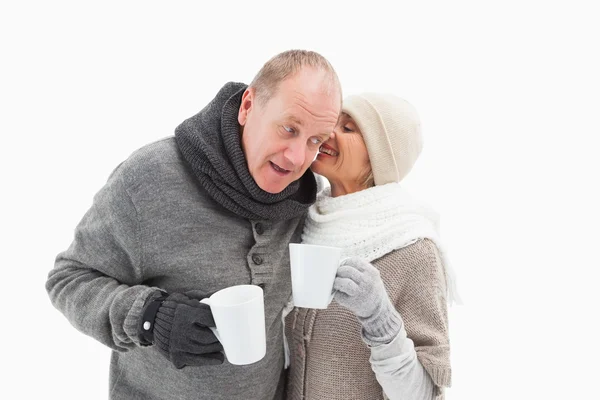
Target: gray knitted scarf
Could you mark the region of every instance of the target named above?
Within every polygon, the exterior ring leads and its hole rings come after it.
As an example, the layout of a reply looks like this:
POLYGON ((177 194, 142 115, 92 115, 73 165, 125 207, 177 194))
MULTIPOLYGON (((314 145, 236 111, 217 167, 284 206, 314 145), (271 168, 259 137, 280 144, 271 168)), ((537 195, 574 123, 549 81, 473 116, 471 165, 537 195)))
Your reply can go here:
POLYGON ((280 193, 272 194, 261 189, 250 175, 241 145, 240 125, 236 122, 242 95, 247 86, 243 83, 229 82, 223 86, 214 99, 201 111, 178 126, 174 132, 178 146, 184 158, 191 166, 201 185, 214 200, 230 211, 246 219, 285 220, 303 215, 316 198, 316 180, 310 169, 298 180, 292 183, 280 193))

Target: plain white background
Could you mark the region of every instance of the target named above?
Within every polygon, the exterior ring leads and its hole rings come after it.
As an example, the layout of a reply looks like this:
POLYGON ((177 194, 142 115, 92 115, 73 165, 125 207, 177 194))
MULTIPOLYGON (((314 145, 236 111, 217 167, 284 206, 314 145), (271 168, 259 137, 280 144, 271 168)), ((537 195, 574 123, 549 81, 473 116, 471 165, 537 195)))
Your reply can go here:
POLYGON ((598 55, 600 28, 591 1, 492 1, 337 2, 321 0, 290 3, 236 2, 158 2, 154 1, 90 2, 41 1, 3 2, 0 8, 1 73, 0 80, 2 259, 0 347, 3 372, 0 398, 107 399, 109 350, 76 330, 51 305, 44 288, 47 272, 53 267, 54 257, 69 245, 75 227, 114 167, 140 146, 169 135, 180 122, 202 108, 227 80, 249 82, 265 60, 290 47, 321 51, 337 69, 346 94, 368 90, 393 92, 414 104, 422 118, 426 143, 422 156, 405 183, 407 188, 433 205, 442 215, 442 234, 457 272, 464 305, 450 310, 454 386, 447 393, 447 399, 484 399, 590 398, 597 395, 598 325, 597 275, 600 214, 598 210, 600 71, 598 55))

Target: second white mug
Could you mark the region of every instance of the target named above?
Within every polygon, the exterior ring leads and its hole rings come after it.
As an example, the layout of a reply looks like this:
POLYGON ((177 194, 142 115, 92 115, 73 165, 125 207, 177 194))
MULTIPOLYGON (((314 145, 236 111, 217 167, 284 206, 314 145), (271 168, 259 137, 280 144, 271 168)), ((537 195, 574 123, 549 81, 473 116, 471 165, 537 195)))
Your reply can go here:
POLYGON ((332 290, 334 281, 340 261, 342 248, 309 244, 289 244, 293 301, 294 305, 298 307, 321 309, 326 309, 332 300, 333 296, 332 290))

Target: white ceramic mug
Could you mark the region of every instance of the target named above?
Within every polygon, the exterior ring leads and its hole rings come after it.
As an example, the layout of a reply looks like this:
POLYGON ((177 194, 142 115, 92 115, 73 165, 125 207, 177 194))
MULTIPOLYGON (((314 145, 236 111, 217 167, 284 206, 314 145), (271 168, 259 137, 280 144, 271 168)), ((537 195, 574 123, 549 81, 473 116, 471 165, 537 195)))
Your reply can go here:
POLYGON ((321 309, 326 309, 333 299, 332 289, 334 281, 340 261, 342 248, 308 244, 289 244, 293 301, 295 306, 299 307, 321 309))
POLYGON ((266 340, 263 289, 254 285, 237 285, 220 290, 209 297, 200 301, 210 306, 217 328, 211 328, 223 346, 226 358, 233 365, 245 365, 254 363, 262 359, 266 353, 266 340))

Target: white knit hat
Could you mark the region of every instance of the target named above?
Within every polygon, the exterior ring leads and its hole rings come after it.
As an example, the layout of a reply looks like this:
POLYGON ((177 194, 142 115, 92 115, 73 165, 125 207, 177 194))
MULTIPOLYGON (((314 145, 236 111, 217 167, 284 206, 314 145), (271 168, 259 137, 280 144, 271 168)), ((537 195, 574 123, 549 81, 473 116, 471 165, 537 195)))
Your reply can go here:
POLYGON ((376 93, 365 93, 344 98, 343 111, 352 117, 363 135, 369 156, 374 178, 375 185, 382 185, 393 182, 399 182, 410 172, 420 153, 423 145, 420 122, 418 115, 414 107, 406 101, 392 94, 376 93))

